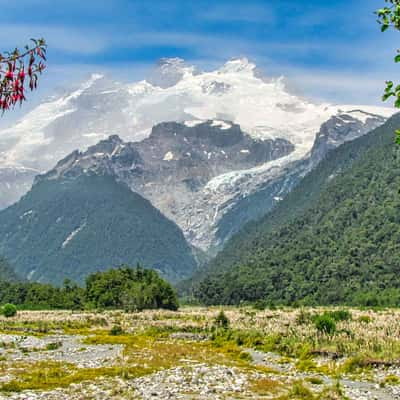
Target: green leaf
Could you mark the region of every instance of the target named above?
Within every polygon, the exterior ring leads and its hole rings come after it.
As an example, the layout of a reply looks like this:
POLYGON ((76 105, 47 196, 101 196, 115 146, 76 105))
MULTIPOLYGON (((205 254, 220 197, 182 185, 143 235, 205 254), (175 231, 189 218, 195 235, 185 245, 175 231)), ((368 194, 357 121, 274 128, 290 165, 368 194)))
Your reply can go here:
POLYGON ((382 101, 386 101, 387 99, 394 95, 394 93, 385 93, 382 97, 382 101))
POLYGON ((391 81, 386 81, 386 87, 385 91, 387 92, 392 89, 392 88, 394 85, 395 84, 391 81))
POLYGON ((395 61, 396 63, 400 62, 400 54, 398 54, 397 56, 396 54, 395 61))
POLYGON ((400 129, 399 129, 395 131, 396 138, 395 139, 396 144, 400 145, 400 129))

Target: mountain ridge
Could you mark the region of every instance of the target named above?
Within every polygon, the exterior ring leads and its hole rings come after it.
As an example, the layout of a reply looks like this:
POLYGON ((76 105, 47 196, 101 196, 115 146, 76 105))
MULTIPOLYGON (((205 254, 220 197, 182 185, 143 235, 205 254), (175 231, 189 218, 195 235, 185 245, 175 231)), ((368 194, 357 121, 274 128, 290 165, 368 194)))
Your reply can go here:
POLYGON ((334 303, 365 304, 371 301, 384 304, 395 304, 400 298, 396 257, 398 253, 397 239, 399 235, 396 222, 398 218, 398 169, 399 151, 394 144, 393 132, 400 124, 400 115, 397 114, 381 127, 328 153, 327 157, 269 214, 258 222, 247 225, 243 231, 232 238, 225 248, 195 280, 194 293, 204 302, 210 304, 236 304, 241 301, 263 300, 273 302, 280 301, 287 304, 298 301, 308 304, 330 304, 334 303))
POLYGON ((175 281, 191 274, 197 266, 191 248, 186 242, 180 229, 152 206, 150 202, 132 191, 126 185, 116 182, 112 176, 91 174, 39 182, 16 204, 0 212, 0 253, 8 259, 21 277, 30 280, 61 284, 65 278, 81 283, 89 273, 125 264, 134 265, 138 262, 148 268, 154 268, 171 281, 175 281))

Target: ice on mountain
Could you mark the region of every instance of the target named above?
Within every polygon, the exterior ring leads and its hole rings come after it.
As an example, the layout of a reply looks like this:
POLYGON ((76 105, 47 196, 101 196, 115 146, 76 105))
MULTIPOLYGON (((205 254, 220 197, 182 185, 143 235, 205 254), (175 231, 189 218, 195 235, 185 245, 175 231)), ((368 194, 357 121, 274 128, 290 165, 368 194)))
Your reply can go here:
POLYGON ((219 127, 220 129, 225 130, 232 128, 232 126, 231 124, 221 120, 213 120, 211 124, 211 126, 215 127, 219 127))
POLYGON ((193 127, 203 123, 205 121, 197 120, 193 120, 189 121, 184 121, 184 125, 188 127, 193 127))
POLYGON ((67 238, 63 242, 61 247, 64 248, 73 240, 76 235, 86 227, 86 223, 85 221, 82 225, 70 233, 67 238))
POLYGON ((163 160, 166 161, 170 161, 174 160, 174 154, 170 151, 168 152, 167 152, 164 156, 163 160))

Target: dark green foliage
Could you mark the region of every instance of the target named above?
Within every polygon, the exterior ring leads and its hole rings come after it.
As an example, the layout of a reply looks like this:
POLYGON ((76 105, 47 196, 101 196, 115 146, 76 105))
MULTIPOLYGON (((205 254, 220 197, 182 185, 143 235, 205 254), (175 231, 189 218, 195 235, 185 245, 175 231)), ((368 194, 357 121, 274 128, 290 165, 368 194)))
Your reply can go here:
POLYGON ((83 289, 68 281, 65 282, 63 287, 54 287, 49 284, 43 284, 31 282, 14 282, 0 281, 0 304, 9 303, 13 303, 25 309, 68 309, 75 310, 84 308, 84 297, 85 293, 83 289))
POLYGON ((194 285, 193 294, 205 304, 236 304, 261 300, 274 302, 278 304, 341 304, 375 306, 400 304, 400 194, 400 157, 399 148, 393 145, 393 130, 400 125, 400 118, 398 114, 372 133, 344 145, 330 153, 273 212, 258 223, 250 224, 240 235, 236 235, 211 265, 207 276, 194 285), (323 181, 321 192, 315 185, 323 181))
POLYGON ((324 314, 316 316, 314 319, 314 323, 317 330, 320 332, 330 335, 334 334, 336 331, 336 324, 333 318, 328 315, 328 314, 324 313, 324 314))
POLYGON ((178 303, 176 295, 169 283, 160 278, 155 271, 141 268, 131 269, 127 267, 121 267, 121 268, 93 274, 86 279, 86 297, 89 304, 96 308, 122 308, 128 311, 140 311, 144 309, 156 309, 160 308, 174 310, 178 309, 178 303))
POLYGON ((46 284, 27 282, 18 283, 0 282, 0 304, 11 302, 27 309, 62 309, 107 308, 111 309, 124 308, 129 311, 139 311, 145 309, 161 308, 175 310, 179 307, 176 295, 169 283, 160 278, 155 271, 140 268, 132 269, 125 267, 108 271, 94 273, 87 278, 85 289, 66 280, 61 288, 46 284))
POLYGON ((53 351, 58 349, 62 347, 62 342, 51 342, 46 345, 46 350, 49 351, 53 351))
POLYGON ((221 310, 217 316, 214 321, 215 326, 218 328, 227 329, 229 328, 230 322, 228 318, 222 310, 221 310))
POLYGON ((66 277, 82 284, 88 274, 111 267, 126 264, 134 265, 139 262, 144 265, 158 270, 163 276, 172 281, 189 276, 196 265, 192 252, 181 231, 176 225, 165 217, 148 201, 111 177, 90 175, 60 180, 41 181, 34 185, 31 191, 16 204, 0 212, 0 253, 8 259, 18 274, 31 280, 60 285, 66 277))
POLYGON ((347 310, 334 310, 336 311, 332 311, 326 312, 326 316, 327 315, 337 322, 343 321, 347 321, 352 319, 352 317, 351 313, 347 310))
POLYGON ((8 318, 13 317, 17 314, 17 308, 14 304, 6 303, 1 309, 1 314, 8 318))
POLYGON ((20 279, 19 278, 5 258, 1 257, 0 258, 0 280, 12 281, 16 281, 20 279))
POLYGON ((115 336, 122 335, 124 332, 121 326, 119 325, 114 325, 110 330, 110 335, 115 336))

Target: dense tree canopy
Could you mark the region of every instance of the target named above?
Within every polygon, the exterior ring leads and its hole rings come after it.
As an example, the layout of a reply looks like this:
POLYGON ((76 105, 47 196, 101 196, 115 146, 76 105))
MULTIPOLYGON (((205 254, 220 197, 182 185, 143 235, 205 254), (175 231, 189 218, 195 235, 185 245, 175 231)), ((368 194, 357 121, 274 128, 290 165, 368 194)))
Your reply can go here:
POLYGON ((90 275, 86 280, 86 298, 90 305, 96 308, 122 308, 128 311, 139 311, 145 309, 154 309, 161 308, 175 310, 179 307, 176 295, 170 285, 165 281, 159 277, 155 271, 143 269, 139 267, 132 269, 125 267, 104 272, 100 272, 90 275))
POLYGON ((103 272, 97 272, 87 277, 85 289, 66 279, 62 287, 55 287, 51 285, 32 282, 12 282, 4 279, 0 281, 0 304, 13 303, 23 308, 34 309, 74 309, 93 308, 110 309, 123 308, 129 311, 160 308, 175 310, 179 307, 176 295, 172 288, 167 282, 160 278, 156 272, 151 270, 146 270, 140 267, 132 269, 127 266, 103 272))

